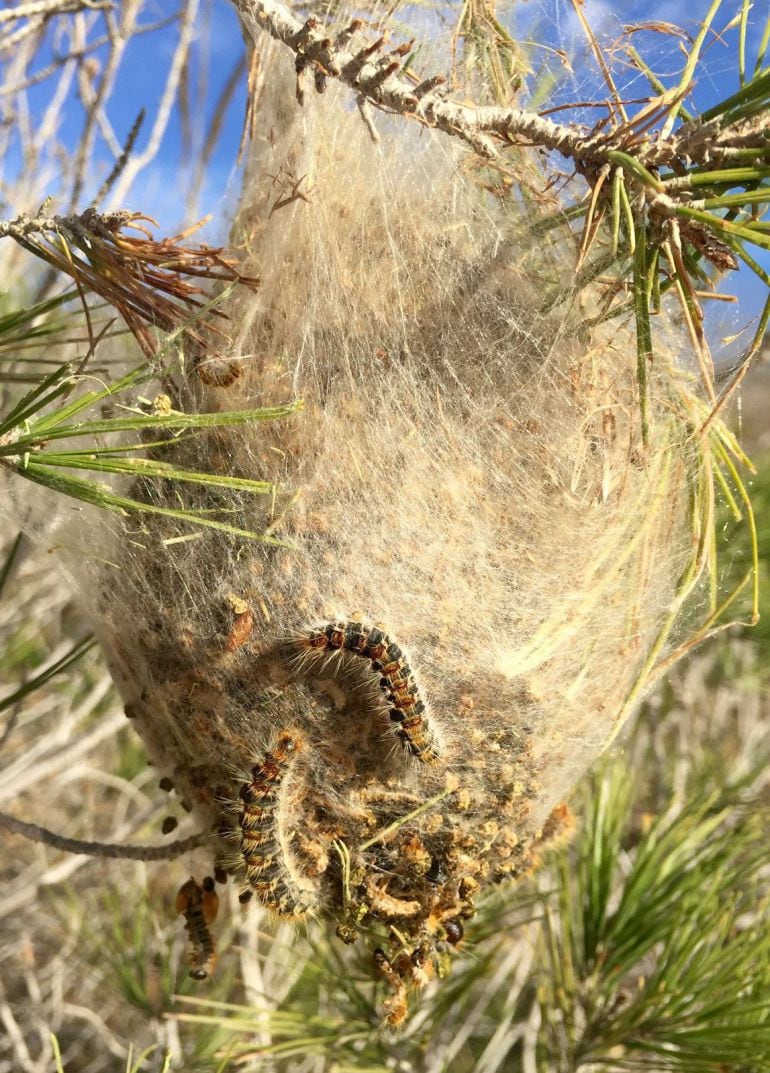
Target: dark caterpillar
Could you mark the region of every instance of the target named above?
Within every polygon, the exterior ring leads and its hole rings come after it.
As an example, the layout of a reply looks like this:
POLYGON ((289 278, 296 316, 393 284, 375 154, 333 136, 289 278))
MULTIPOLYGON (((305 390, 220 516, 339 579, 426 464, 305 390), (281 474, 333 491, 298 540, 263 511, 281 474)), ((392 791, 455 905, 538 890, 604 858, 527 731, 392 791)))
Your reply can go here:
POLYGON ((246 870, 246 876, 250 889, 254 891, 263 905, 282 915, 295 916, 305 913, 312 907, 312 896, 300 888, 286 867, 284 852, 280 839, 280 811, 283 782, 302 745, 301 738, 284 731, 279 736, 273 748, 266 754, 263 762, 253 768, 251 781, 241 786, 239 822, 241 830, 240 851, 246 870))
POLYGON ((352 621, 343 623, 332 623, 314 628, 300 639, 300 646, 315 652, 344 651, 365 659, 380 676, 380 686, 388 703, 390 719, 397 725, 398 735, 410 753, 423 763, 435 763, 440 757, 439 748, 412 670, 401 648, 381 628, 364 626, 361 622, 352 621))
POLYGON ((215 942, 209 927, 217 917, 219 902, 213 878, 205 877, 202 886, 192 877, 180 888, 176 898, 176 911, 185 917, 185 929, 188 933, 191 945, 190 956, 190 975, 193 979, 203 980, 214 971, 217 957, 215 942))

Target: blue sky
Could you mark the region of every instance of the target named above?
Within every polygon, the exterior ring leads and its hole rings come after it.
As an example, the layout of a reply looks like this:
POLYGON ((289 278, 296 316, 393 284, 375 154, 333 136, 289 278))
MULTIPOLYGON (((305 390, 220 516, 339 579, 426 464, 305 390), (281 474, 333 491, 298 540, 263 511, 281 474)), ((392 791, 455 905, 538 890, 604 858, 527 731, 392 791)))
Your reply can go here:
MULTIPOLYGON (((559 82, 550 104, 572 99, 599 100, 607 95, 570 0, 519 0, 511 5, 498 4, 500 13, 511 12, 507 19, 517 39, 538 42, 531 52, 533 65, 541 71, 547 63, 559 82), (570 61, 567 66, 541 44, 564 50, 570 61)), ((127 47, 107 112, 117 140, 122 143, 142 106, 149 115, 137 143, 137 152, 142 152, 174 52, 178 29, 173 25, 134 39, 127 47)), ((202 0, 192 56, 193 83, 205 71, 204 93, 192 101, 191 112, 195 117, 194 144, 208 125, 218 96, 242 53, 241 32, 231 4, 225 0, 202 0)), ((173 113, 156 158, 137 178, 124 206, 145 211, 160 221, 162 233, 171 234, 186 223, 185 206, 190 174, 178 109, 173 113)), ((208 167, 196 209, 197 217, 212 213, 218 221, 201 233, 209 241, 220 241, 226 234, 222 225, 237 200, 239 177, 235 162, 245 105, 245 86, 242 78, 226 112, 218 144, 208 167)), ((625 27, 664 20, 694 35, 709 5, 708 0, 668 0, 664 3, 641 0, 586 0, 583 11, 605 47, 619 40, 625 27)), ((713 27, 689 105, 702 110, 737 89, 737 28, 724 29, 740 8, 738 0, 725 0, 713 27)), ((729 286, 741 299, 741 309, 709 302, 714 339, 731 334, 757 309, 765 294, 761 284, 745 270, 731 276, 729 286)), ((682 40, 659 27, 657 31, 641 29, 633 34, 634 44, 666 84, 674 84, 683 65, 682 40)), ((643 97, 650 91, 646 80, 616 51, 613 69, 622 94, 628 98, 643 97)), ((83 126, 83 107, 73 91, 68 98, 57 140, 63 148, 76 144, 83 126)), ((82 203, 86 205, 115 159, 106 141, 98 135, 90 190, 86 189, 82 203)), ((171 15, 178 9, 173 0, 150 0, 141 11, 140 24, 147 25, 171 15)), ((30 91, 31 114, 42 114, 54 87, 49 80, 30 91)), ((748 53, 752 64, 765 14, 751 13, 748 53)), ((50 39, 39 61, 40 68, 67 43, 50 39)), ((557 118, 593 120, 595 113, 564 112, 557 118)), ((5 206, 6 214, 36 209, 36 205, 5 206)), ((443 11, 449 21, 456 13, 458 3, 446 2, 443 11)), ((54 173, 49 191, 56 193, 54 173)), ((94 56, 104 61, 105 51, 94 56)))

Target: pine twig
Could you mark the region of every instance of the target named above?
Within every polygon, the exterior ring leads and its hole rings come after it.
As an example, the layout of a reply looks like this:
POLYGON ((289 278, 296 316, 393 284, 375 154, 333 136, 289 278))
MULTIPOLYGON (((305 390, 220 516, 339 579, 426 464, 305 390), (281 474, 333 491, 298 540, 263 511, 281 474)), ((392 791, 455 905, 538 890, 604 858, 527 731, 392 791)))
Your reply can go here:
POLYGON ((388 50, 384 34, 370 43, 351 45, 364 25, 357 19, 336 36, 314 15, 303 23, 279 0, 232 0, 254 41, 264 31, 291 49, 296 57, 300 101, 299 75, 310 66, 325 86, 326 77, 335 77, 355 91, 359 108, 365 117, 372 106, 413 119, 463 140, 487 161, 498 158, 500 150, 517 143, 557 152, 571 161, 592 187, 604 171, 620 168, 633 194, 646 206, 654 223, 677 221, 684 237, 719 270, 738 268, 738 260, 729 245, 740 232, 728 222, 701 209, 702 201, 691 204, 692 194, 679 178, 660 179, 660 167, 686 174, 696 166, 718 167, 738 156, 743 163, 752 160, 764 165, 767 161, 765 75, 759 76, 758 85, 725 103, 724 110, 682 123, 672 135, 649 137, 649 127, 677 113, 690 84, 662 93, 635 117, 607 130, 560 124, 534 112, 517 108, 458 104, 444 97, 440 78, 427 78, 417 83, 407 80, 401 62, 409 45, 388 50))
POLYGON ((203 845, 210 837, 210 832, 199 832, 187 838, 160 846, 128 845, 79 840, 63 836, 37 825, 25 822, 0 811, 0 826, 13 833, 21 835, 29 840, 44 844, 74 854, 102 858, 144 860, 144 861, 173 859, 203 845))
MULTIPOLYGON (((65 216, 48 216, 41 214, 34 218, 23 215, 12 221, 0 221, 0 237, 12 237, 26 250, 74 279, 81 296, 88 291, 98 294, 119 312, 147 357, 152 357, 158 347, 152 329, 172 333, 189 321, 190 312, 203 308, 206 291, 188 281, 190 277, 241 283, 253 289, 259 284, 257 279, 241 275, 219 247, 181 245, 176 238, 157 240, 138 221, 154 222, 141 214, 122 211, 99 213, 92 207, 82 213, 65 216), (143 233, 141 237, 124 235, 123 230, 129 226, 143 233)), ((201 353, 216 354, 222 347, 225 336, 210 320, 199 320, 185 328, 185 334, 201 353)), ((213 315, 223 319, 223 314, 215 310, 213 315)))

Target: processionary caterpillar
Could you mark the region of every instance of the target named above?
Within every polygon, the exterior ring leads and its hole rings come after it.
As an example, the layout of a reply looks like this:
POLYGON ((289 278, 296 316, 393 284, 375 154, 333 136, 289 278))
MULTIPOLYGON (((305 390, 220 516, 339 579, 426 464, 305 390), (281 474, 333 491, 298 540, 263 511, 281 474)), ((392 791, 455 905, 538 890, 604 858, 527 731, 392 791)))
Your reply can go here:
POLYGON ((241 806, 239 820, 241 830, 240 849, 245 866, 248 883, 263 905, 282 915, 296 916, 305 913, 312 905, 312 896, 300 888, 286 866, 284 849, 281 844, 280 831, 281 802, 284 781, 303 743, 301 739, 284 730, 261 764, 253 767, 251 781, 242 785, 240 793, 241 806))
POLYGON ((440 755, 435 735, 430 725, 428 714, 412 670, 401 648, 381 628, 364 626, 361 622, 349 621, 315 627, 300 639, 300 646, 317 652, 332 651, 344 651, 368 660, 373 668, 380 676, 380 685, 388 702, 390 719, 396 724, 398 734, 410 753, 423 763, 436 763, 440 755))
POLYGON ((229 387, 240 378, 242 370, 235 362, 218 359, 210 359, 205 361, 201 358, 195 361, 195 370, 200 380, 204 385, 220 388, 229 387))
POLYGON ((385 1022, 388 1027, 395 1028, 401 1025, 406 1018, 408 1011, 407 993, 405 984, 382 949, 378 948, 373 951, 374 964, 391 989, 392 995, 384 1002, 385 1022))
POLYGON ((213 972, 217 959, 215 942, 209 927, 217 917, 219 902, 213 878, 206 877, 201 886, 193 877, 184 883, 176 896, 176 911, 185 917, 185 929, 188 933, 190 941, 190 975, 193 979, 202 980, 213 972))

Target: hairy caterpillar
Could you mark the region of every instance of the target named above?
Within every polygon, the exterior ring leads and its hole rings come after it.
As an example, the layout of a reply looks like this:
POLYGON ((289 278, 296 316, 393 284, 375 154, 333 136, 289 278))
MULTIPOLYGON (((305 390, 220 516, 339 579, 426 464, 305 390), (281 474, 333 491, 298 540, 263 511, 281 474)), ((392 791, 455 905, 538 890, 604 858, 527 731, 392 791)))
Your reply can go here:
POLYGON ((197 375, 203 385, 221 388, 232 386, 240 377, 242 372, 241 367, 233 361, 213 360, 204 361, 198 358, 194 366, 197 375))
POLYGON ((213 972, 217 958, 215 942, 209 927, 217 917, 219 902, 213 878, 207 876, 201 885, 192 877, 180 888, 176 898, 176 911, 185 917, 185 927, 190 939, 190 975, 193 979, 202 980, 213 972))
POLYGON ((368 660, 373 668, 380 676, 380 684, 389 707, 389 717, 397 726, 397 733, 410 753, 423 763, 435 763, 440 755, 436 738, 429 721, 427 711, 411 668, 401 648, 381 628, 364 626, 361 622, 351 621, 342 623, 331 623, 311 629, 300 641, 302 647, 316 652, 344 651, 368 660))
POLYGON ((377 970, 391 988, 392 994, 383 1004, 385 1015, 385 1023, 388 1027, 395 1028, 399 1027, 407 1017, 408 1011, 408 1003, 405 983, 381 948, 376 948, 373 953, 373 959, 377 970))
POLYGON ((300 888, 287 869, 280 834, 280 815, 284 780, 303 744, 299 737, 284 730, 261 764, 253 767, 251 781, 242 786, 240 792, 240 851, 245 866, 248 883, 263 905, 283 915, 296 916, 307 912, 313 903, 310 894, 300 888))

